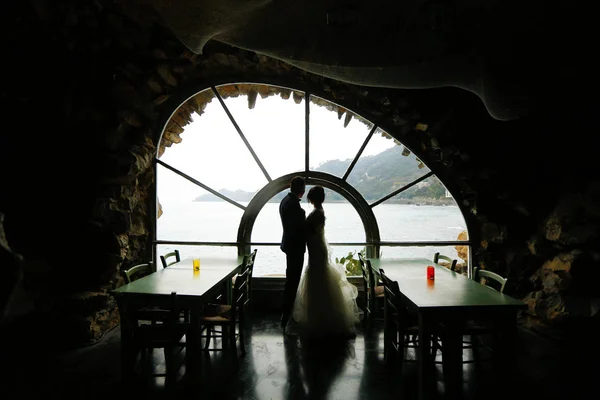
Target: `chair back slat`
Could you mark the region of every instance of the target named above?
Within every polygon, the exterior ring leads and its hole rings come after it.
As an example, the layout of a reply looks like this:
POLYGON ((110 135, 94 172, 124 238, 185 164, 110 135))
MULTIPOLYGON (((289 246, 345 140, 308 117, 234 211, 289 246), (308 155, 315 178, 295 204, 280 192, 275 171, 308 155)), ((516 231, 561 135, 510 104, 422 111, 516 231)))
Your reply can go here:
POLYGON ((130 283, 140 278, 150 274, 153 272, 151 262, 141 263, 131 267, 128 269, 122 271, 122 275, 126 283, 130 283))
POLYGON ((480 267, 475 270, 475 280, 480 283, 484 284, 489 287, 502 293, 503 294, 506 283, 508 279, 503 277, 500 275, 491 271, 481 269, 480 267), (495 282, 500 287, 497 290, 493 285, 489 285, 490 280, 495 282), (482 283, 482 280, 486 281, 482 283))
POLYGON ((243 272, 238 274, 235 280, 232 292, 231 315, 232 320, 235 321, 238 313, 243 311, 243 308, 246 303, 247 295, 248 276, 250 272, 250 268, 245 268, 243 272))
POLYGON ((399 312, 401 308, 400 301, 400 293, 399 286, 397 282, 392 280, 386 275, 384 270, 380 268, 379 272, 384 288, 384 295, 386 307, 394 312, 399 312))
POLYGON ((360 252, 359 255, 359 260, 361 268, 363 280, 365 294, 367 299, 371 298, 370 297, 370 282, 369 273, 366 260, 364 258, 360 252))
POLYGON ((395 321, 401 329, 405 329, 410 326, 417 324, 417 314, 409 312, 409 311, 406 305, 403 301, 398 282, 390 279, 386 274, 384 270, 380 268, 379 270, 379 274, 384 287, 384 300, 385 298, 384 307, 384 319, 395 321))
POLYGON ((163 268, 167 268, 168 266, 172 265, 181 261, 179 250, 177 250, 177 249, 173 251, 160 256, 161 261, 163 268))
POLYGON ((170 310, 168 320, 167 318, 168 323, 173 324, 177 324, 180 320, 180 316, 181 310, 180 306, 176 292, 171 292, 170 310))
POLYGON ((368 272, 369 286, 370 297, 375 301, 376 295, 375 289, 377 284, 376 281, 376 275, 374 271, 370 260, 366 260, 367 272, 368 272))
POLYGON ((254 249, 251 253, 244 256, 244 268, 248 270, 248 273, 246 279, 245 292, 246 290, 246 297, 244 303, 246 306, 250 303, 252 295, 252 278, 254 265, 257 253, 257 249, 254 249))
POLYGON ((434 256, 433 261, 435 264, 439 263, 439 260, 444 260, 450 263, 451 264, 450 269, 451 271, 455 271, 457 263, 457 259, 453 259, 447 256, 443 255, 438 252, 436 252, 434 256))

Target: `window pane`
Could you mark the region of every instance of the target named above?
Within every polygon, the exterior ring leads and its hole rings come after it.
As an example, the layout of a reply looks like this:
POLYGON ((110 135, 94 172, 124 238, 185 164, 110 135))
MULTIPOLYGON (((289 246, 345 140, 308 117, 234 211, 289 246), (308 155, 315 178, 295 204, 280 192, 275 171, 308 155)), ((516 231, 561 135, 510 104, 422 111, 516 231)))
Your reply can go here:
MULTIPOLYGON (((162 161, 245 206, 256 192, 265 186, 268 181, 218 100, 214 98, 206 106, 202 115, 192 114, 193 122, 187 125, 179 143, 167 148, 161 157, 162 161)), ((305 108, 303 92, 275 86, 251 84, 233 84, 217 87, 218 91, 249 144, 272 179, 305 169, 305 108)), ((162 213, 158 220, 157 239, 211 242, 235 242, 243 210, 218 198, 159 164, 157 170, 158 197, 162 213)), ((467 240, 466 224, 458 206, 438 179, 432 176, 372 208, 380 230, 381 241, 388 242, 441 241, 467 240)), ((370 122, 335 104, 311 95, 310 112, 310 169, 342 177, 372 129, 370 122)), ((416 156, 379 127, 372 136, 347 179, 370 204, 377 201, 430 172, 416 156)), ((259 262, 255 264, 254 276, 285 276, 285 255, 279 248, 282 232, 278 209, 280 200, 288 193, 287 189, 274 196, 263 208, 257 217, 251 236, 252 242, 265 242, 271 245, 254 247, 259 248, 259 262)), ((326 237, 330 243, 365 242, 365 231, 357 212, 344 198, 329 189, 325 189, 326 237)), ((436 250, 459 259, 459 266, 467 261, 468 246, 382 247, 382 257, 401 257, 416 260, 432 260, 436 250)), ((177 248, 198 257, 237 254, 237 247, 160 245, 158 249, 164 252, 177 248)), ((340 246, 333 244, 332 259, 346 257, 350 252, 354 261, 365 246, 340 246)), ((304 195, 301 204, 308 215, 313 209, 304 195)))
POLYGON ((393 204, 383 203, 373 208, 379 226, 381 241, 407 242, 414 241, 444 241, 467 240, 467 238, 459 238, 459 234, 466 230, 466 224, 458 206, 440 206, 404 204, 393 204))
MULTIPOLYGON (((279 246, 282 236, 282 227, 279 212, 279 204, 282 198, 287 195, 289 190, 285 189, 274 196, 262 209, 257 216, 253 228, 251 238, 251 242, 267 242, 277 244, 272 246, 252 246, 259 248, 260 258, 260 263, 255 263, 255 268, 253 272, 254 276, 278 276, 285 277, 286 261, 285 255, 281 250, 279 246)), ((309 205, 301 200, 300 206, 308 213, 309 205)))
MULTIPOLYGON (((278 209, 280 200, 288 193, 287 189, 274 196, 272 200, 264 206, 258 215, 254 225, 251 238, 252 242, 268 242, 278 244, 274 246, 261 246, 261 262, 256 264, 254 272, 256 276, 285 275, 285 254, 280 250, 279 245, 282 235, 281 222, 278 209)), ((328 202, 335 192, 326 189, 326 199, 323 206, 327 217, 325 231, 326 238, 330 242, 364 242, 366 237, 363 225, 358 214, 349 202, 328 202)), ((357 251, 356 246, 332 246, 332 259, 344 257, 350 252, 357 251)), ((308 214, 314 209, 306 200, 306 193, 301 202, 301 206, 308 214)), ((313 186, 307 185, 307 192, 313 186)))
POLYGON ((252 194, 266 184, 267 180, 249 151, 218 100, 214 99, 206 105, 203 116, 193 113, 193 122, 185 126, 185 130, 181 135, 181 143, 174 144, 166 149, 160 160, 216 190, 226 194, 239 190, 247 191, 252 194))
MULTIPOLYGON (((325 235, 329 243, 340 242, 364 242, 366 238, 364 227, 356 209, 348 202, 345 199, 340 201, 330 199, 335 196, 342 197, 335 192, 325 189, 326 195, 323 207, 326 216, 325 231, 325 235)), ((312 205, 308 204, 308 208, 311 212, 313 209, 312 205)))
POLYGON ((326 172, 339 177, 343 177, 347 169, 367 137, 373 124, 344 108, 316 96, 311 95, 310 114, 310 166, 311 170, 326 172), (347 126, 343 127, 347 121, 347 126))
MULTIPOLYGON (((399 258, 404 260, 411 265, 414 264, 423 265, 423 273, 425 277, 425 267, 433 262, 434 254, 438 252, 453 259, 457 259, 457 264, 456 271, 467 275, 468 257, 468 246, 438 246, 402 247, 382 246, 380 250, 380 258, 399 258)), ((446 261, 440 260, 440 265, 445 265, 446 261)))
MULTIPOLYGON (((282 236, 282 227, 279 212, 279 204, 282 198, 288 194, 288 188, 276 195, 266 204, 263 207, 257 216, 253 227, 251 239, 252 242, 269 242, 280 243, 282 236)), ((305 201, 301 201, 300 205, 308 214, 310 207, 305 201)), ((277 246, 277 251, 282 251, 278 248, 277 246)))
POLYGON ((157 245, 157 263, 158 261, 157 269, 163 268, 160 262, 160 256, 175 250, 179 250, 181 260, 183 261, 187 259, 199 258, 202 266, 202 258, 220 258, 218 257, 235 259, 237 256, 237 247, 233 246, 208 246, 182 245, 177 244, 175 245, 157 245))
MULTIPOLYGON (((227 202, 217 199, 211 194, 161 165, 157 165, 157 197, 163 211, 157 222, 157 240, 207 241, 214 242, 220 241, 231 242, 237 241, 237 231, 243 210, 227 202)), ((248 203, 243 201, 242 206, 248 203)))
MULTIPOLYGON (((254 246, 253 244, 252 249, 257 248, 257 255, 254 267, 253 274, 254 277, 285 277, 286 261, 285 253, 281 251, 278 245, 274 246, 254 246)), ((304 260, 308 260, 306 256, 304 260)), ((279 242, 281 238, 277 241, 279 242)))
POLYGON ((407 204, 430 205, 456 205, 456 203, 444 186, 437 177, 431 176, 426 179, 405 190, 385 201, 386 203, 407 204))
POLYGON ((295 172, 304 171, 305 159, 305 116, 304 93, 274 86, 241 84, 216 87, 218 91, 256 155, 272 179, 295 172), (254 108, 250 110, 249 103, 250 99, 255 99, 254 108), (245 95, 249 92, 258 94, 245 95), (272 96, 262 98, 268 94, 272 96))
POLYGON ((429 172, 428 168, 423 165, 413 154, 404 150, 404 146, 396 144, 385 131, 378 128, 372 137, 347 179, 348 183, 354 186, 369 203, 376 201, 429 172))
POLYGON ((362 254, 366 254, 366 247, 364 246, 341 246, 333 245, 331 249, 331 261, 335 263, 342 263, 345 267, 347 276, 362 276, 362 271, 359 262, 359 258, 358 253, 364 250, 365 252, 362 254))

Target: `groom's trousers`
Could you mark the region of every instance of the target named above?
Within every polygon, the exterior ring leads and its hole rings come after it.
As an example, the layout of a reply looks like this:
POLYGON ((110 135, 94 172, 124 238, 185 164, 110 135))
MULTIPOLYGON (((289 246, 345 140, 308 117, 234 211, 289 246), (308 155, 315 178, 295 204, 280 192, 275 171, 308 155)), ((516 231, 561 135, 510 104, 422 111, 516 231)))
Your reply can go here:
POLYGON ((298 254, 286 254, 286 279, 284 288, 283 299, 281 323, 284 328, 292 314, 295 299, 304 263, 304 253, 298 254))

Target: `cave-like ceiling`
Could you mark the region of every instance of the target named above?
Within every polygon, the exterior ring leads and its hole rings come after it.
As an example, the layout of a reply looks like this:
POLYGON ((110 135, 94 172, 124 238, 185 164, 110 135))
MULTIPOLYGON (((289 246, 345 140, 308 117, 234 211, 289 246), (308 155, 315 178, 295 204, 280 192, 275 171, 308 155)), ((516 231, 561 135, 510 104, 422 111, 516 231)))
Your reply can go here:
POLYGON ((358 85, 394 88, 424 88, 457 87, 473 92, 482 100, 493 117, 502 120, 510 120, 523 116, 540 107, 559 90, 563 93, 579 89, 589 83, 588 71, 595 71, 591 64, 594 59, 587 56, 594 47, 596 24, 588 4, 580 0, 551 2, 540 0, 517 1, 477 0, 370 0, 305 0, 245 0, 126 0, 131 9, 150 9, 171 29, 190 50, 201 54, 207 42, 213 40, 276 58, 310 72, 358 85))

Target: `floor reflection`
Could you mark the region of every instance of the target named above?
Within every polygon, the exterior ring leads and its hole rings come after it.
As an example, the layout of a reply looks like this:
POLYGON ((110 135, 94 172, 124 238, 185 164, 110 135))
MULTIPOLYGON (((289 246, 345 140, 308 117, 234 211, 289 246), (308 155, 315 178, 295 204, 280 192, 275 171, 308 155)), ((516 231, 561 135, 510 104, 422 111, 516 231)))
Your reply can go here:
POLYGON ((336 380, 344 369, 348 359, 355 358, 354 339, 350 340, 342 338, 325 338, 313 339, 298 337, 286 337, 284 341, 285 357, 288 371, 287 394, 287 399, 306 399, 315 400, 327 398, 336 380))
MULTIPOLYGON (((107 399, 117 393, 146 399, 188 399, 200 396, 205 399, 246 400, 302 400, 306 399, 355 400, 369 399, 388 400, 417 398, 418 374, 416 362, 405 362, 401 375, 383 362, 383 333, 381 325, 359 331, 356 340, 348 341, 335 340, 303 341, 296 337, 285 336, 280 326, 280 313, 254 312, 250 320, 246 340, 247 355, 238 359, 239 367, 234 369, 232 356, 221 352, 204 354, 200 373, 188 376, 184 367, 180 372, 182 378, 173 392, 167 394, 160 380, 149 382, 136 380, 123 382, 120 373, 120 329, 109 332, 97 345, 55 354, 53 348, 46 346, 33 346, 28 342, 16 347, 17 336, 12 334, 0 351, 4 374, 0 379, 4 398, 32 398, 43 399, 53 394, 65 398, 107 399), (36 385, 26 379, 31 376, 31 359, 35 354, 36 385)), ((578 367, 584 368, 583 358, 561 358, 561 352, 542 353, 542 349, 551 349, 551 341, 540 349, 540 337, 522 334, 517 353, 519 357, 514 386, 510 381, 498 382, 490 366, 467 364, 463 367, 464 381, 463 400, 506 398, 506 392, 522 394, 519 398, 530 398, 586 400, 593 397, 591 373, 582 373, 578 367)), ((442 381, 443 375, 437 374, 438 393, 431 400, 447 398, 442 381)), ((164 361, 160 356, 161 352, 156 352, 156 367, 162 369, 164 361)))

